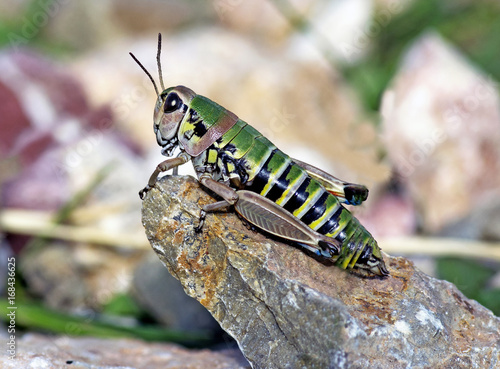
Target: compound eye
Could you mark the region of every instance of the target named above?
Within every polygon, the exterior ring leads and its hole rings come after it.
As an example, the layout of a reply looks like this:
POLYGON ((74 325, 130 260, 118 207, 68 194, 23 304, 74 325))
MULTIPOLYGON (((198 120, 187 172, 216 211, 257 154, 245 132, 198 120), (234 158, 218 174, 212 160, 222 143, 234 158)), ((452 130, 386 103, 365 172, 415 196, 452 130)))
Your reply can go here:
POLYGON ((169 113, 173 112, 178 109, 182 106, 182 101, 178 95, 173 92, 168 95, 164 104, 164 113, 169 113))

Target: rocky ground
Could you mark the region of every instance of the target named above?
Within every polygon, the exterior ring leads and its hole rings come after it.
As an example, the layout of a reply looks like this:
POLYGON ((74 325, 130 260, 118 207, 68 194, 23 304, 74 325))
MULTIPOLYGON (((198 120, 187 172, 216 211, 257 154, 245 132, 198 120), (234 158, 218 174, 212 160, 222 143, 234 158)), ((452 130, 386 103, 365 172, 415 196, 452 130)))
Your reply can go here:
POLYGON ((192 177, 169 177, 161 181, 147 196, 143 205, 143 222, 151 245, 171 274, 180 280, 186 293, 195 298, 207 308, 224 329, 236 339, 244 355, 255 368, 355 368, 359 367, 388 368, 410 367, 415 368, 493 368, 500 365, 499 339, 500 319, 476 302, 468 299, 451 283, 432 278, 416 269, 407 259, 384 256, 390 275, 385 278, 363 278, 314 259, 298 249, 266 238, 261 234, 247 229, 234 214, 209 214, 201 234, 193 231, 198 222, 199 205, 212 201, 192 177))
POLYGON ((59 369, 132 369, 136 368, 165 369, 194 369, 203 368, 226 369, 249 369, 250 367, 237 349, 224 349, 219 351, 203 350, 189 350, 174 344, 148 343, 139 340, 125 339, 114 340, 91 338, 79 338, 64 336, 46 336, 38 334, 28 334, 16 340, 17 352, 14 360, 5 355, 0 356, 0 366, 5 369, 40 369, 44 368, 59 369))

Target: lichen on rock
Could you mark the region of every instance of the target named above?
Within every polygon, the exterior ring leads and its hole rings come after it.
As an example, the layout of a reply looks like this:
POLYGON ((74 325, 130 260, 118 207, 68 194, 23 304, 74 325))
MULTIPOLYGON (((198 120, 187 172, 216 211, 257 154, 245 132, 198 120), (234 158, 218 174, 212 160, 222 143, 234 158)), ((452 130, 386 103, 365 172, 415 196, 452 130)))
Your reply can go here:
POLYGON ((417 270, 409 260, 384 255, 391 276, 384 278, 363 278, 313 258, 301 249, 267 238, 259 232, 248 229, 232 211, 208 214, 202 233, 195 232, 201 205, 214 201, 192 177, 166 176, 149 192, 143 203, 143 222, 149 242, 171 274, 180 280, 187 294, 201 302, 220 324, 222 328, 236 339, 244 355, 254 368, 426 368, 494 368, 500 366, 500 319, 475 301, 468 299, 451 283, 435 279, 417 270))

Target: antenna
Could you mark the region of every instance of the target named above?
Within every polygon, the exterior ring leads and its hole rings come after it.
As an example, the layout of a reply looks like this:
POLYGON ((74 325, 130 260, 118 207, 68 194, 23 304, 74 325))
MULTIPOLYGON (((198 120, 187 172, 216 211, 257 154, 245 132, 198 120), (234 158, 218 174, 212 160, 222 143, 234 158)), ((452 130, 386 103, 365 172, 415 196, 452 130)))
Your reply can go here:
POLYGON ((160 83, 162 90, 165 90, 162 73, 160 55, 161 57, 161 50, 162 38, 161 33, 158 33, 158 39, 157 58, 156 56, 160 83))
MULTIPOLYGON (((159 92, 155 82, 151 75, 146 69, 139 61, 134 55, 133 53, 129 52, 130 55, 134 60, 141 68, 146 74, 149 78, 153 84, 157 96, 159 96, 159 92)), ((162 86, 163 88, 163 84, 162 82, 162 86)))

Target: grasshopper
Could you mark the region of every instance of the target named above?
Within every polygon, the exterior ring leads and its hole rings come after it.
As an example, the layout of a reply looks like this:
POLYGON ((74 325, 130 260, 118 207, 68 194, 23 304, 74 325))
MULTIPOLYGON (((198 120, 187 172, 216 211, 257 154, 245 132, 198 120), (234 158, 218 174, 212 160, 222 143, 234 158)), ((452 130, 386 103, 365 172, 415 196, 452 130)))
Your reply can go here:
POLYGON ((173 170, 176 175, 177 167, 191 160, 200 183, 223 199, 203 206, 200 212, 200 222, 195 231, 200 232, 207 213, 233 206, 239 215, 255 227, 287 241, 298 244, 316 255, 329 259, 341 268, 353 270, 364 276, 385 276, 389 274, 384 262, 380 249, 372 236, 342 204, 359 205, 368 197, 368 189, 364 186, 343 181, 311 165, 289 157, 254 128, 220 105, 184 86, 164 88, 160 59, 161 53, 161 33, 158 38, 157 62, 161 91, 159 91, 153 77, 131 52, 130 54, 153 83, 157 97, 154 113, 153 127, 157 142, 162 148, 162 154, 170 158, 158 164, 144 189, 138 192, 142 200, 155 184, 160 173, 173 170), (173 158, 173 150, 180 148, 179 154, 173 158))

